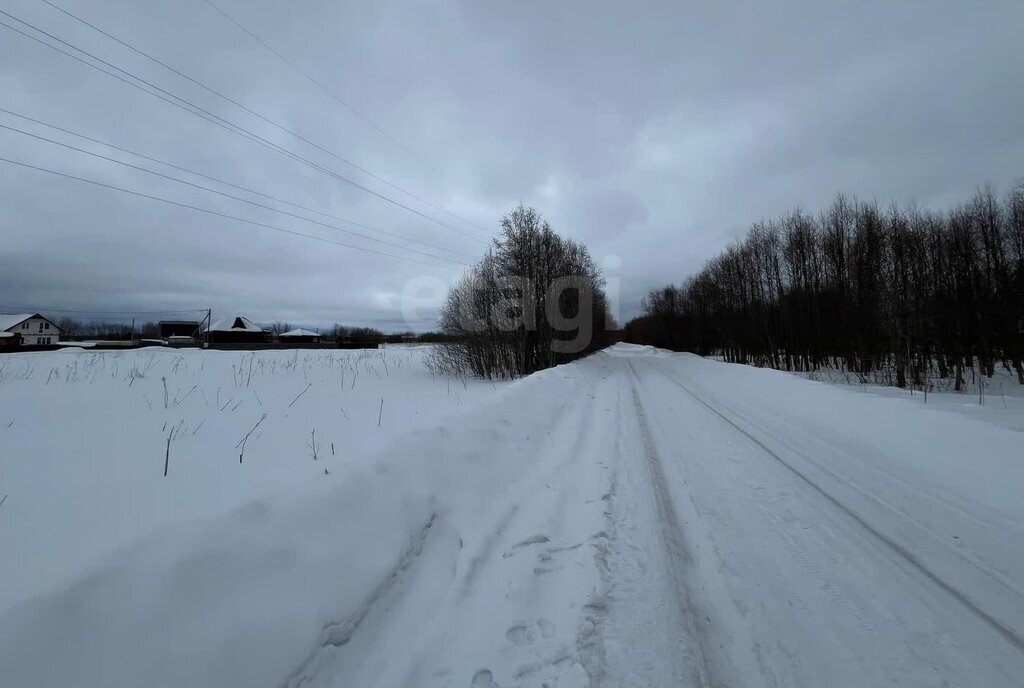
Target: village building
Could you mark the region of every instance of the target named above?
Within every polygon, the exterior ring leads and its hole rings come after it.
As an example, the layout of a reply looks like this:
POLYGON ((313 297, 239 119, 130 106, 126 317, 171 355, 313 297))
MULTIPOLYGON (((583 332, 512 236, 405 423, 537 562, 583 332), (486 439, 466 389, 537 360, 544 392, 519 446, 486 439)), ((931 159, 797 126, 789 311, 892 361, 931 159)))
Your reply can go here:
POLYGON ((271 333, 260 327, 244 316, 239 315, 215 322, 207 331, 209 344, 221 343, 265 343, 270 341, 271 333))
POLYGON ((39 346, 54 345, 58 343, 62 330, 53 322, 37 313, 27 314, 0 314, 0 332, 10 336, 2 336, 1 346, 39 346), (17 340, 17 344, 12 345, 7 342, 12 339, 17 340))
POLYGON ((282 343, 320 343, 321 339, 321 335, 317 333, 299 328, 278 335, 282 343))
POLYGON ((19 334, 7 332, 0 332, 0 351, 18 348, 21 344, 21 338, 19 334))
POLYGON ((173 337, 181 337, 194 338, 200 332, 201 323, 197 321, 166 320, 158 322, 159 336, 162 339, 169 339, 173 337))

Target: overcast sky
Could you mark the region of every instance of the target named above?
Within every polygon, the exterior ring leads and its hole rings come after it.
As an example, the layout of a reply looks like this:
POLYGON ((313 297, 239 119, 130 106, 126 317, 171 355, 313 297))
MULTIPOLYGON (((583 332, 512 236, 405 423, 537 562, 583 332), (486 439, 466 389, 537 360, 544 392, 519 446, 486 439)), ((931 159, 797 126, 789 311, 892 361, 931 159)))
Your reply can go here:
MULTIPOLYGON (((1001 193, 1024 174, 1024 3, 1014 0, 973 3, 918 0, 871 2, 488 2, 216 0, 217 4, 363 115, 357 116, 305 79, 201 0, 56 0, 52 2, 390 183, 390 187, 192 84, 37 0, 1 0, 3 10, 317 164, 440 222, 425 218, 251 141, 0 27, 0 107, 374 229, 370 231, 181 173, 0 112, 1 123, 378 238, 379 243, 259 208, 0 129, 0 156, 285 229, 392 255, 385 256, 276 231, 0 162, 0 309, 124 311, 213 308, 215 316, 238 312, 261 322, 283 320, 318 327, 340 322, 394 329, 431 327, 432 309, 420 308, 421 320, 404 323, 402 295, 419 294, 424 303, 483 250, 501 215, 520 202, 540 209, 556 230, 586 243, 619 294, 621 320, 636 314, 641 296, 652 287, 684 278, 756 220, 800 206, 816 212, 838 191, 942 209, 968 196, 979 183, 992 182, 1001 193)), ((0 21, 35 33, 2 14, 0 21)))

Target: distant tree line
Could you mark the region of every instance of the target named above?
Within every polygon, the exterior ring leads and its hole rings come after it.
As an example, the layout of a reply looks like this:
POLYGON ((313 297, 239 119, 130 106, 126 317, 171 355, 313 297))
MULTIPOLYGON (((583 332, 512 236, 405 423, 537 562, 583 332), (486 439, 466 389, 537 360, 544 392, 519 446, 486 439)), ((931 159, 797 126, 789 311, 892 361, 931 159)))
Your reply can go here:
MULTIPOLYGON (((83 340, 94 339, 111 341, 141 339, 160 339, 159 322, 129 323, 79 320, 65 317, 54 321, 62 331, 62 338, 66 340, 83 340)), ((330 330, 324 330, 321 334, 323 341, 332 341, 358 343, 429 343, 448 340, 445 334, 437 332, 415 333, 411 331, 392 333, 386 333, 376 328, 348 326, 336 323, 330 330)), ((277 321, 263 327, 276 336, 297 328, 287 322, 277 321)))
POLYGON ((927 376, 954 377, 957 391, 964 386, 964 370, 977 362, 983 373, 991 377, 998 363, 1015 372, 1020 383, 1024 381, 1024 183, 1001 199, 987 186, 966 202, 945 213, 864 202, 840 194, 827 210, 813 216, 798 209, 781 218, 753 224, 745 238, 729 247, 679 286, 671 285, 650 292, 643 302, 643 315, 627 324, 623 333, 625 340, 705 354, 719 353, 728 361, 793 370, 812 370, 828 364, 864 374, 882 366, 893 366, 897 386, 920 385, 927 376))
POLYGON ((62 329, 62 339, 69 340, 95 339, 102 340, 127 340, 143 338, 159 338, 159 327, 157 322, 145 322, 137 324, 133 322, 85 321, 68 317, 63 317, 54 320, 55 324, 62 329))
POLYGON ((505 378, 523 375, 582 357, 608 343, 607 332, 615 326, 608 313, 603 277, 584 245, 558 236, 536 210, 520 206, 502 219, 500 235, 480 261, 471 266, 449 293, 440 315, 440 329, 447 341, 433 350, 432 364, 436 370, 456 374, 470 373, 485 378, 505 378))

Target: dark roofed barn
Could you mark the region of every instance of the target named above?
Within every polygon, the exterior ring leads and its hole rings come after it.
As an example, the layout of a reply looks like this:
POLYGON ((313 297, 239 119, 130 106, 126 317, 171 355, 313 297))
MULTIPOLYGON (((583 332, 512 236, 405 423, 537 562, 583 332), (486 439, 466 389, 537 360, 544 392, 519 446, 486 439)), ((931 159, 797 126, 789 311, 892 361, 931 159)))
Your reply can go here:
POLYGON ((270 341, 270 332, 260 327, 244 316, 235 316, 217 322, 208 329, 209 343, 264 343, 270 341))
POLYGON ((158 322, 159 334, 160 338, 165 339, 172 337, 195 337, 199 332, 201 324, 197 321, 190 321, 168 320, 158 322))

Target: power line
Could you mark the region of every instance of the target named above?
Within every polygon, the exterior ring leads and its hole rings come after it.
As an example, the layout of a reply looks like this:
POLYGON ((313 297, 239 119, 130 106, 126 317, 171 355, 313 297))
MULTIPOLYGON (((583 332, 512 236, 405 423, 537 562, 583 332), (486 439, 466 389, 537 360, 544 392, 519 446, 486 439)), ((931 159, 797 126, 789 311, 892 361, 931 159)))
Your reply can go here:
POLYGON ((254 225, 260 227, 288 234, 370 253, 374 254, 429 266, 450 268, 450 266, 442 266, 413 258, 388 253, 368 248, 311 235, 268 224, 173 200, 136 191, 54 170, 7 158, 0 157, 0 161, 26 168, 85 183, 118 191, 140 197, 217 216, 223 218, 254 225))
POLYGON ((397 146, 413 157, 419 162, 440 176, 445 177, 442 172, 425 160, 421 156, 378 125, 369 117, 358 110, 354 106, 343 100, 330 89, 298 66, 231 15, 210 0, 204 0, 210 7, 227 19, 238 28, 296 72, 313 84, 346 109, 369 125, 397 146))
POLYGON ((3 22, 0 25, 45 46, 113 77, 146 93, 157 97, 201 118, 258 143, 269 149, 279 153, 394 205, 406 210, 440 226, 477 241, 482 240, 463 231, 356 182, 264 138, 150 82, 95 55, 0 9, 0 14, 8 17, 101 63, 130 77, 154 90, 164 94, 184 104, 177 103, 102 68, 3 22))
POLYGON ((300 204, 295 203, 243 186, 150 156, 68 129, 0 107, 0 112, 97 144, 152 162, 227 186, 296 208, 381 234, 465 257, 471 257, 466 254, 449 248, 396 234, 322 211, 300 204))
MULTIPOLYGON (((202 108, 182 99, 91 54, 55 37, 53 38, 68 46, 135 79, 141 83, 136 83, 102 67, 6 23, 0 20, 0 26, 53 50, 120 81, 147 94, 157 98, 195 116, 199 117, 270 149, 302 161, 299 157, 252 133, 245 130, 202 108)), ((302 162, 316 168, 320 168, 307 160, 302 162)), ((11 17, 27 26, 32 26, 19 19, 11 17)), ((320 170, 332 175, 334 174, 325 168, 320 170)), ((11 16, 1 9, 0 14, 11 16)))
POLYGON ((434 259, 457 264, 461 264, 456 261, 423 251, 375 238, 371 236, 341 228, 330 224, 307 218, 297 214, 282 210, 208 187, 197 184, 97 153, 93 152, 7 125, 0 124, 0 129, 4 129, 101 159, 118 164, 192 187, 265 209, 319 225, 341 232, 386 245, 415 253, 434 259))
POLYGON ((252 115, 368 176, 440 212, 445 213, 467 224, 475 226, 470 222, 423 198, 383 178, 275 121, 188 75, 133 45, 48 0, 40 0, 45 4, 151 61, 252 115))
POLYGON ((459 229, 388 197, 280 146, 264 138, 154 84, 64 40, 0 9, 0 13, 105 65, 132 78, 139 82, 184 104, 172 101, 121 77, 7 24, 0 21, 0 26, 7 28, 102 72, 188 112, 251 140, 332 177, 415 214, 443 227, 477 241, 481 240, 459 229))
MULTIPOLYGON (((240 135, 255 141, 255 137, 241 130, 225 120, 217 121, 218 117, 167 92, 170 97, 177 99, 179 103, 155 91, 162 90, 146 81, 134 76, 138 81, 156 90, 152 91, 139 84, 129 80, 88 61, 61 48, 50 44, 37 37, 27 33, 0 20, 0 26, 62 54, 83 64, 168 103, 191 114, 200 117, 240 135), (197 111, 193 111, 193 106, 197 111)), ((66 42, 61 41, 67 45, 96 59, 102 61, 66 42)), ((1 10, 0 14, 11 16, 1 10)), ((12 17, 17 21, 24 23, 19 19, 12 17)))

